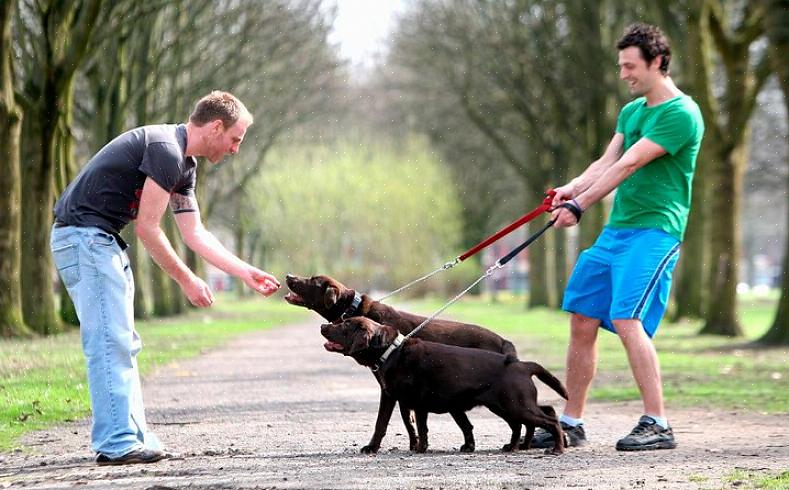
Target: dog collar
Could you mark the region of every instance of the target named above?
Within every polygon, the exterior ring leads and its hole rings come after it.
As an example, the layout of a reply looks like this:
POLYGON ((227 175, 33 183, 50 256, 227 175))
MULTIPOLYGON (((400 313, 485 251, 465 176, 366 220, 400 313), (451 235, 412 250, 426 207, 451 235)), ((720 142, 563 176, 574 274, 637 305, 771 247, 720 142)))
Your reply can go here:
POLYGON ((362 300, 362 296, 358 292, 354 291, 354 296, 353 300, 351 304, 341 316, 341 320, 344 320, 349 317, 354 316, 362 300))
POLYGON ((373 372, 377 372, 385 363, 388 358, 391 354, 395 350, 402 344, 406 337, 402 334, 398 332, 398 336, 378 360, 373 368, 371 368, 373 372))

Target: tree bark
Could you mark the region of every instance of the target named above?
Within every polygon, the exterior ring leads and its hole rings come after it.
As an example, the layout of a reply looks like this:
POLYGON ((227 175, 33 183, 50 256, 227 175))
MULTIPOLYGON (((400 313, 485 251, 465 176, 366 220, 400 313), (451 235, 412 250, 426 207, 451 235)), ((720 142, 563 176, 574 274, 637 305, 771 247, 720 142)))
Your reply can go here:
MULTIPOLYGON (((785 61, 785 55, 789 49, 789 0, 766 0, 768 11, 765 21, 765 28, 770 44, 772 65, 777 76, 783 93, 787 118, 789 122, 789 68, 785 61)), ((787 243, 782 266, 781 291, 777 312, 771 327, 759 340, 763 343, 772 344, 789 344, 789 241, 787 243)), ((789 185, 789 174, 787 174, 787 185, 789 185)), ((789 224, 789 215, 785 224, 789 224)), ((789 158, 788 156, 787 166, 789 168, 789 158)))
POLYGON ((23 320, 20 281, 20 233, 21 217, 19 204, 21 191, 20 156, 20 136, 22 113, 15 101, 14 90, 14 77, 12 63, 11 27, 16 1, 5 1, 0 8, 0 173, 0 251, 0 337, 6 338, 10 337, 29 336, 30 332, 23 320))

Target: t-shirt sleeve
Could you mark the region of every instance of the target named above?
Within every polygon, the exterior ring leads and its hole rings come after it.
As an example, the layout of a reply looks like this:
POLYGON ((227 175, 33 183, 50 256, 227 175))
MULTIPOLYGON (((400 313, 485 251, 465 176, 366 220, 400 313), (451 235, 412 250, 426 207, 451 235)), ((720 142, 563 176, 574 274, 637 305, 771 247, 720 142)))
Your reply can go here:
POLYGON ((177 185, 173 192, 187 196, 195 197, 196 181, 196 173, 193 169, 185 175, 177 185))
POLYGON ((634 109, 636 101, 632 101, 624 106, 620 111, 617 120, 616 128, 615 132, 623 134, 625 133, 625 126, 629 117, 632 113, 634 109))
POLYGON ((691 114, 685 110, 678 109, 668 111, 661 116, 652 128, 651 128, 642 136, 662 147, 669 154, 674 155, 685 145, 696 132, 695 127, 695 121, 691 114))
POLYGON ((164 189, 172 193, 181 180, 182 174, 182 159, 177 147, 173 144, 160 142, 154 142, 147 145, 142 161, 139 169, 164 189))

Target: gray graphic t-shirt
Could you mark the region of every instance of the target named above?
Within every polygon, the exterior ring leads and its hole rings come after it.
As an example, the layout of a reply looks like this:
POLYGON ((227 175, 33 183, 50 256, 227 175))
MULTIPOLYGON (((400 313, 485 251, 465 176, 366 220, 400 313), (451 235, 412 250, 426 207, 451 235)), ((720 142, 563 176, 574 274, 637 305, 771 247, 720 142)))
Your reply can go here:
POLYGON ((171 193, 194 196, 196 180, 196 159, 184 155, 187 142, 186 125, 153 125, 136 128, 121 134, 106 145, 87 163, 76 178, 70 183, 56 203, 54 210, 56 219, 68 225, 97 227, 116 235, 130 221, 136 219, 145 178, 150 177, 160 186, 171 193))

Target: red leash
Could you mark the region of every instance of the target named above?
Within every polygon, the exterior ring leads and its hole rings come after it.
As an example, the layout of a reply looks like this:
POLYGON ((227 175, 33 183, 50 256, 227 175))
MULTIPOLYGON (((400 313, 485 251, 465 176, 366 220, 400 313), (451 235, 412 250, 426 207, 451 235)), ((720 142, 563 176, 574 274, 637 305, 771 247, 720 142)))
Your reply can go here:
POLYGON ((458 261, 463 261, 472 256, 509 233, 532 220, 544 212, 549 212, 552 208, 552 201, 556 191, 552 189, 545 192, 546 196, 541 205, 509 225, 508 225, 470 249, 458 257, 458 261))
MULTIPOLYGON (((510 233, 524 224, 531 221, 544 212, 549 212, 552 208, 552 201, 556 191, 552 189, 545 192, 546 196, 541 205, 509 225, 503 228, 453 260, 445 264, 441 267, 395 290, 378 299, 378 302, 390 297, 418 283, 423 281, 444 270, 450 269, 459 263, 474 255, 491 244, 510 233)), ((548 225, 537 236, 547 229, 548 225)), ((551 221, 550 225, 554 224, 551 221)))

